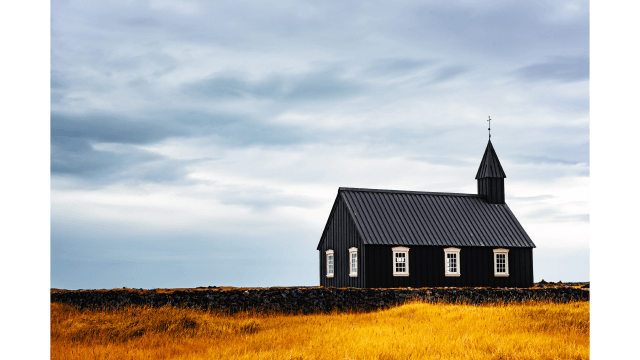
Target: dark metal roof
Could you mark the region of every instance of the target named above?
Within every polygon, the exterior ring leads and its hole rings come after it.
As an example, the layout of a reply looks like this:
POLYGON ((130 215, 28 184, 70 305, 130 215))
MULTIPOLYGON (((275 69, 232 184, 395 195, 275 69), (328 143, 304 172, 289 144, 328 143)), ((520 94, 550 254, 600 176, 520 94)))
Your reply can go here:
POLYGON ((472 246, 507 247, 536 247, 506 204, 489 204, 480 195, 409 191, 345 188, 340 187, 336 203, 342 198, 345 203, 365 244, 394 245, 472 246))
POLYGON ((505 174, 490 140, 489 140, 475 179, 479 179, 489 177, 506 178, 506 174, 505 174))

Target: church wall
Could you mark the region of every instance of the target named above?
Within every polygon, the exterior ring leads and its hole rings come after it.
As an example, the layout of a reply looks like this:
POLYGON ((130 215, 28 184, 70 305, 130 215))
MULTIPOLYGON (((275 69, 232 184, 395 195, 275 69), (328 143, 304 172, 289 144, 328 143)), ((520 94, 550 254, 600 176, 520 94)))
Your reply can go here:
POLYGON ((365 273, 364 269, 365 249, 351 217, 341 195, 338 195, 336 207, 330 219, 330 223, 326 233, 323 237, 320 252, 320 286, 343 287, 356 287, 360 288, 365 287, 365 273), (349 249, 353 247, 358 248, 358 273, 356 277, 349 277, 349 249), (327 278, 326 250, 330 249, 334 251, 334 278, 327 278))
POLYGON ((393 276, 393 268, 392 245, 366 245, 367 258, 365 260, 365 269, 367 276, 366 286, 373 288, 412 287, 414 288, 427 287, 528 287, 533 286, 533 273, 532 248, 509 248, 509 277, 494 277, 493 251, 494 247, 460 247, 460 277, 445 277, 445 269, 444 248, 449 246, 421 246, 417 245, 409 246, 409 276, 405 277, 393 276))

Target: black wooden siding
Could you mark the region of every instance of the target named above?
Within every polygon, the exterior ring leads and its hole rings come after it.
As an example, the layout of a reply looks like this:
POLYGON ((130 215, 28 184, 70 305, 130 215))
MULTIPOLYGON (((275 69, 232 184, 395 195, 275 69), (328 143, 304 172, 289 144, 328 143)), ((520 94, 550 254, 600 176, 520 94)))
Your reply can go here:
POLYGON ((365 287, 365 273, 364 269, 365 251, 362 240, 350 215, 347 206, 343 200, 341 194, 338 194, 319 247, 320 253, 320 286, 345 287, 354 287, 361 288, 365 287), (349 277, 349 249, 353 247, 358 248, 358 277, 349 277), (326 250, 330 249, 334 251, 334 278, 326 278, 327 269, 326 266, 326 250))
POLYGON ((366 287, 377 288, 410 287, 418 288, 423 287, 460 287, 464 286, 475 287, 528 287, 533 286, 533 271, 532 248, 509 248, 509 277, 494 277, 494 260, 493 247, 460 247, 460 277, 445 277, 445 270, 444 249, 450 246, 409 246, 409 277, 393 277, 393 266, 392 249, 396 245, 364 245, 367 255, 365 261, 366 287))
POLYGON ((505 204, 504 178, 482 178, 477 180, 478 186, 478 194, 483 195, 488 203, 495 204, 505 204))

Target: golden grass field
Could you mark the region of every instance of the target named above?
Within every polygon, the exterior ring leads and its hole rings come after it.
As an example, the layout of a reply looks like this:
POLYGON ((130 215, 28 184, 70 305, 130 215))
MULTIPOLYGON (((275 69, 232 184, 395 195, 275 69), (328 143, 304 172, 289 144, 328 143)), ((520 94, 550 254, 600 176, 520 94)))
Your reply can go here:
POLYGON ((115 310, 79 310, 68 305, 51 303, 51 359, 414 359, 589 359, 589 302, 577 302, 562 304, 539 302, 520 304, 475 306, 469 305, 437 304, 415 302, 389 309, 366 313, 339 313, 308 315, 257 314, 242 313, 231 316, 219 313, 185 309, 132 307, 115 310))

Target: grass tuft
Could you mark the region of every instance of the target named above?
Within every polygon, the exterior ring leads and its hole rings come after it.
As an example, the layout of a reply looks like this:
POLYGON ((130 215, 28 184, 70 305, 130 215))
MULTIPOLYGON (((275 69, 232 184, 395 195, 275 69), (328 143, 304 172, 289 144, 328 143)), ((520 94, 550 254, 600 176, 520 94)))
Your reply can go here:
POLYGON ((51 303, 51 359, 309 359, 559 359, 589 359, 589 302, 577 302, 562 304, 542 302, 477 306, 465 304, 437 304, 414 302, 400 306, 380 311, 305 315, 263 314, 248 312, 231 315, 210 311, 173 308, 130 307, 114 310, 79 310, 68 305, 51 303))

